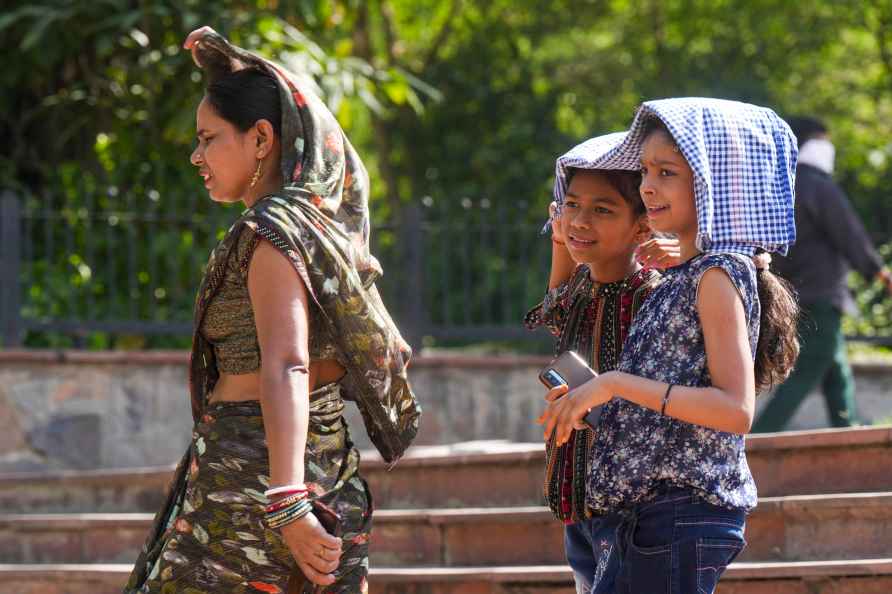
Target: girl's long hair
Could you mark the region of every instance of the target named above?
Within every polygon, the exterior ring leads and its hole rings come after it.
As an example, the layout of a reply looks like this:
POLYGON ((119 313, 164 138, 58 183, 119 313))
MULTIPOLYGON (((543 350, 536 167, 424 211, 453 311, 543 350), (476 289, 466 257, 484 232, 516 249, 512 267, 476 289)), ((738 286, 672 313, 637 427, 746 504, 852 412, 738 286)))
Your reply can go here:
POLYGON ((790 375, 798 358, 800 347, 797 330, 797 322, 801 311, 795 297, 795 292, 789 282, 766 269, 759 269, 757 273, 757 286, 761 309, 759 335, 755 357, 755 378, 757 392, 761 392, 781 383, 790 375))
MULTIPOLYGON (((800 310, 794 291, 789 283, 766 269, 757 269, 757 288, 760 304, 760 329, 755 356, 754 369, 755 381, 757 393, 762 392, 784 381, 792 371, 800 350, 797 327, 800 310)), ((649 117, 643 122, 644 139, 656 132, 661 132, 674 142, 674 138, 661 120, 655 117, 649 117)))

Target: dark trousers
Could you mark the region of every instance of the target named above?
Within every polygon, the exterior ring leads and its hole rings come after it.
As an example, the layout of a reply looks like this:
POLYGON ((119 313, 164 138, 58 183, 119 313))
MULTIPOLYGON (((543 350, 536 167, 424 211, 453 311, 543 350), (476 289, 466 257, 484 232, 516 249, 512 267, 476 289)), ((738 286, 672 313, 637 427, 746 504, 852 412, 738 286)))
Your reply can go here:
POLYGON ((836 307, 826 301, 804 305, 798 328, 801 343, 800 354, 792 374, 775 392, 771 399, 754 424, 752 432, 759 433, 780 431, 784 429, 808 394, 820 385, 826 403, 830 424, 835 427, 851 426, 858 423, 854 399, 854 381, 847 358, 845 341, 841 329, 842 314, 836 307))

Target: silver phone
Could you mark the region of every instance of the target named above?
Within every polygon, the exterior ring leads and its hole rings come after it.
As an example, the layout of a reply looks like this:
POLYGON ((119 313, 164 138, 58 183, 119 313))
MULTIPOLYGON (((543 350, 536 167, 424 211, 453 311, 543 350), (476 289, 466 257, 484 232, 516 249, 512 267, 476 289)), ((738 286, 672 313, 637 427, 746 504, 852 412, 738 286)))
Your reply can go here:
MULTIPOLYGON (((539 379, 547 388, 551 389, 560 385, 566 385, 571 390, 585 383, 598 375, 579 354, 571 350, 563 353, 547 365, 539 374, 539 379)), ((597 425, 600 417, 602 407, 600 405, 589 410, 584 420, 593 430, 597 425)))

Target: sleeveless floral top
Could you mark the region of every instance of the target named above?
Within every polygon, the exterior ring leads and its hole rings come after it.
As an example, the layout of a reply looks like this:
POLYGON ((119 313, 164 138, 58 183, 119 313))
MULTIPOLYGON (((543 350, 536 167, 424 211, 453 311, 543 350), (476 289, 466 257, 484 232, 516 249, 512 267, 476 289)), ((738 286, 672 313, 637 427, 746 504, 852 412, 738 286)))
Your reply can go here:
MULTIPOLYGON (((656 485, 661 482, 692 489, 713 505, 750 511, 757 503, 756 487, 746 459, 743 435, 724 432, 670 418, 616 396, 603 409, 592 455, 592 463, 587 492, 587 503, 595 513, 611 513, 651 499, 656 485)), ((717 267, 725 271, 740 294, 745 312, 751 350, 755 353, 759 332, 760 306, 757 290, 755 268, 750 258, 734 254, 721 253, 700 255, 663 273, 664 280, 649 296, 638 312, 623 351, 618 370, 642 377, 684 386, 702 387, 711 385, 702 330, 696 304, 699 283, 705 271, 717 267)))

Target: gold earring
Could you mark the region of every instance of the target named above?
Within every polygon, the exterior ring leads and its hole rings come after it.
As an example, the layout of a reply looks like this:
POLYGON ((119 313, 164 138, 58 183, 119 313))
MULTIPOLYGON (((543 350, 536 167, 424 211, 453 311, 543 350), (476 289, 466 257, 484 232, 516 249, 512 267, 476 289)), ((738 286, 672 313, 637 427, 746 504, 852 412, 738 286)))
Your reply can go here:
POLYGON ((250 186, 253 188, 259 180, 262 172, 262 160, 258 160, 258 164, 256 169, 251 179, 250 186))

